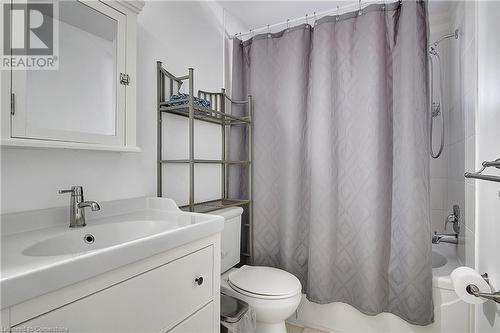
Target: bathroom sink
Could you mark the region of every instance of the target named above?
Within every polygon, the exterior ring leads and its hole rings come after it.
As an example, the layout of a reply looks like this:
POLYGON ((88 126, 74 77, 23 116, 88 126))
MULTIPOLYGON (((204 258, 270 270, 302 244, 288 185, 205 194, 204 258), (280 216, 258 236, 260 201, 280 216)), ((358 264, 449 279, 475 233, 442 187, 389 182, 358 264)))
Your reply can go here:
POLYGON ((69 229, 66 233, 52 237, 36 243, 24 249, 22 253, 28 256, 54 256, 70 254, 75 254, 114 246, 167 231, 178 226, 177 223, 170 223, 167 221, 141 220, 143 221, 130 221, 111 223, 75 229, 69 229))
POLYGON ((70 228, 66 212, 67 207, 2 215, 2 228, 7 224, 13 228, 19 226, 15 232, 1 234, 1 265, 0 288, 2 292, 2 307, 7 307, 124 266, 191 243, 222 231, 224 226, 224 217, 180 211, 173 200, 164 198, 141 197, 101 203, 101 210, 87 217, 87 225, 80 228, 70 228))
POLYGON ((432 268, 438 268, 443 266, 447 263, 447 259, 441 254, 437 252, 433 251, 432 250, 432 255, 431 259, 432 263, 432 268))

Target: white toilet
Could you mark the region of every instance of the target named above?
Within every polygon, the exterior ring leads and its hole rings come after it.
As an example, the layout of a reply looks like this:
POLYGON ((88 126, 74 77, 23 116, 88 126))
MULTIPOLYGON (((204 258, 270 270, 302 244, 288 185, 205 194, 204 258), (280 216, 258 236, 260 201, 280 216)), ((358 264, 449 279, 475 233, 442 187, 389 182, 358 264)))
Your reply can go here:
POLYGON ((244 210, 240 207, 235 207, 212 212, 212 214, 225 217, 225 226, 221 238, 221 292, 227 295, 232 296, 249 304, 256 313, 257 327, 256 333, 286 333, 285 320, 292 315, 299 305, 301 298, 301 283, 294 275, 279 269, 261 266, 243 266, 239 269, 234 267, 240 260, 241 215, 244 210))

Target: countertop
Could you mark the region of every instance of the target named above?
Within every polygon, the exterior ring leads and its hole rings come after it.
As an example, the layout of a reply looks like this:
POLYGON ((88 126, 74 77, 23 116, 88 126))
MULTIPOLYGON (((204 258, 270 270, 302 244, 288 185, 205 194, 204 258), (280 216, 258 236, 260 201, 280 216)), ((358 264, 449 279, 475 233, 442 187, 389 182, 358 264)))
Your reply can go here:
POLYGON ((43 216, 48 221, 39 221, 40 229, 30 230, 18 225, 15 227, 22 232, 5 232, 7 228, 2 227, 1 252, 1 272, 0 287, 2 291, 1 304, 2 309, 48 292, 53 291, 116 268, 220 232, 224 225, 224 219, 219 216, 184 212, 179 210, 171 199, 145 197, 101 204, 102 218, 96 218, 100 214, 93 214, 93 218, 87 220, 87 226, 79 229, 69 228, 67 223, 54 222, 54 218, 61 220, 60 209, 41 211, 38 215, 34 212, 21 213, 2 216, 2 223, 18 223, 33 216, 43 216), (139 233, 126 242, 82 252, 57 255, 28 255, 26 249, 44 240, 70 233, 80 233, 91 232, 111 223, 118 233, 121 221, 144 222, 146 231, 151 220, 161 227, 158 231, 154 229, 143 235, 139 233))

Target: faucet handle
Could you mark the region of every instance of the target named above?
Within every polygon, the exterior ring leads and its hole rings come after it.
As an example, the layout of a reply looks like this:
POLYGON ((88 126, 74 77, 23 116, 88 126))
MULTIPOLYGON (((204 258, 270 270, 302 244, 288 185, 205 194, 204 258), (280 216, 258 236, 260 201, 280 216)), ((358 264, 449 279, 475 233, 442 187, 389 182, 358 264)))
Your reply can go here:
POLYGON ((73 197, 74 196, 83 196, 83 187, 81 186, 72 186, 71 189, 59 190, 58 193, 60 194, 71 193, 73 197))
POLYGON ((454 223, 455 221, 455 216, 453 214, 449 214, 445 219, 444 227, 444 231, 448 230, 447 229, 447 225, 450 223, 454 223))
POLYGON ((458 234, 459 232, 460 234, 460 209, 458 205, 453 205, 453 213, 450 214, 446 217, 444 227, 444 231, 446 231, 447 227, 448 224, 451 223, 453 227, 454 232, 458 234))

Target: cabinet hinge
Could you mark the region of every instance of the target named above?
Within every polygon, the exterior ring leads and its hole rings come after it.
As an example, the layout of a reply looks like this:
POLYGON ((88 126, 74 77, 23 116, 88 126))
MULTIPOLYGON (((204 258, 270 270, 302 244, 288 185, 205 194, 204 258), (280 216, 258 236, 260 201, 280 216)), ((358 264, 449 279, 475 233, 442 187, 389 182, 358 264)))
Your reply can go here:
POLYGON ((129 75, 124 73, 120 73, 120 84, 127 85, 129 85, 130 81, 130 77, 129 75))
POLYGON ((11 106, 11 115, 14 115, 15 113, 15 94, 13 93, 11 93, 11 98, 10 102, 11 106))

